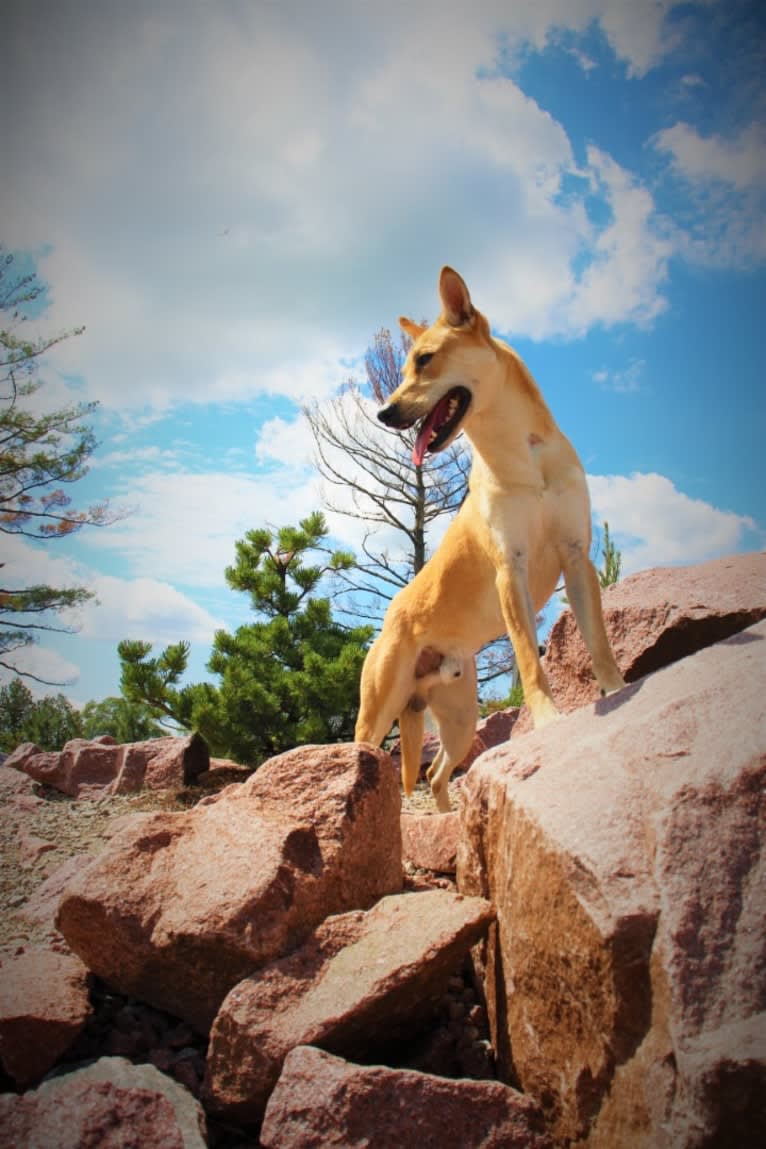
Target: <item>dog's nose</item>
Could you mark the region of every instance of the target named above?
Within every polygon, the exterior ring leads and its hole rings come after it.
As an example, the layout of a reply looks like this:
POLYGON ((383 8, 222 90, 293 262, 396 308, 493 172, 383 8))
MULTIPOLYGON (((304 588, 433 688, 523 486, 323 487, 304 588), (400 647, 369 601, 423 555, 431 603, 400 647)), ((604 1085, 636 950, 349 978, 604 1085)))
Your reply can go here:
POLYGON ((397 403, 391 403, 379 410, 376 417, 386 426, 394 428, 401 426, 401 417, 397 403))

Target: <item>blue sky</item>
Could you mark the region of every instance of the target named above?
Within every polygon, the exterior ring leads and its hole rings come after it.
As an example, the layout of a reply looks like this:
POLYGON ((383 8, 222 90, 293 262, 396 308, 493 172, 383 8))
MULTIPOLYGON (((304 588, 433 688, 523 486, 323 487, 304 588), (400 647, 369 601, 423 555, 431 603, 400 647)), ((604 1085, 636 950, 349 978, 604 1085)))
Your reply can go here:
MULTIPOLYGON (((85 334, 62 345, 45 366, 43 400, 96 399, 99 446, 89 475, 74 491, 79 504, 106 498, 132 512, 114 525, 38 547, 6 537, 1 544, 9 577, 90 586, 99 600, 81 611, 78 635, 55 637, 29 654, 30 670, 62 680, 77 703, 118 692, 118 640, 192 641, 192 679, 202 676, 214 630, 247 621, 246 603, 222 579, 237 540, 252 526, 293 522, 321 503, 301 402, 329 400, 359 364, 374 332, 400 315, 435 316, 438 269, 447 262, 463 273, 477 305, 524 356, 589 473, 595 523, 608 519, 628 571, 762 548, 766 539, 763 358, 766 269, 766 91, 762 77, 766 27, 762 4, 735 0, 554 0, 447 3, 261 2, 102 4, 10 0, 4 11, 0 242, 34 260, 49 287, 40 332, 86 326, 85 334)), ((347 518, 330 519, 337 542, 354 546, 361 533, 347 518)))

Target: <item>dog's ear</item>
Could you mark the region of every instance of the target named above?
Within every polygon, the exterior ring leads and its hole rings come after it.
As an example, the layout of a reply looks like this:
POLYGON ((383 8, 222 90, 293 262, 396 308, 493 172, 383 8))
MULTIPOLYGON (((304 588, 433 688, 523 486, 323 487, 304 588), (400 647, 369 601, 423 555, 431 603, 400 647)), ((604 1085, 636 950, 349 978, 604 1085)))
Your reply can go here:
POLYGON ((414 341, 418 339, 427 328, 414 322, 406 317, 402 316, 399 319, 399 324, 403 331, 414 341))
POLYGON ((440 274, 439 289, 445 318, 450 325, 457 327, 468 323, 473 314, 473 308, 467 286, 460 275, 450 267, 444 266, 440 274))

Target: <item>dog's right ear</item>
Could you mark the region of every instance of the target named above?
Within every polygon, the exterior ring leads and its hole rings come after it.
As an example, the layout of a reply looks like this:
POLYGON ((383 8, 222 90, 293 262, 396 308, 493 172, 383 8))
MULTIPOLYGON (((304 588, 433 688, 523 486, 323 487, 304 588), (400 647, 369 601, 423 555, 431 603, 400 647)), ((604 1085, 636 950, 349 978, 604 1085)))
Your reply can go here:
POLYGON ((473 315, 473 308, 467 286, 460 275, 450 267, 446 266, 441 269, 439 284, 439 291, 445 317, 450 326, 458 327, 468 323, 473 315))
POLYGON ((428 329, 425 326, 417 324, 402 315, 399 319, 399 324, 403 331, 414 341, 428 329))

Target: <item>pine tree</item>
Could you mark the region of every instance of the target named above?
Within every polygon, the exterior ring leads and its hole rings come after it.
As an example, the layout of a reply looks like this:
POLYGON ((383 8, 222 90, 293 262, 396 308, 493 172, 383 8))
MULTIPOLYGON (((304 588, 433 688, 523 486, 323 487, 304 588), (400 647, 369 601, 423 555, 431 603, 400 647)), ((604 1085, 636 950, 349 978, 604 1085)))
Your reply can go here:
POLYGON ((208 683, 180 685, 188 662, 189 644, 177 643, 152 659, 149 644, 123 641, 118 649, 122 665, 122 691, 126 698, 143 703, 187 729, 196 729, 205 737, 214 753, 255 767, 272 755, 301 744, 351 739, 358 706, 359 676, 372 629, 365 627, 348 628, 334 619, 329 598, 318 596, 319 585, 327 575, 350 569, 354 556, 326 547, 327 526, 318 511, 300 522, 297 527, 251 530, 236 546, 236 562, 224 572, 231 588, 248 594, 258 621, 239 627, 235 632, 217 631, 208 667, 220 680, 218 687, 208 683), (309 555, 319 556, 319 562, 309 563, 309 555))

